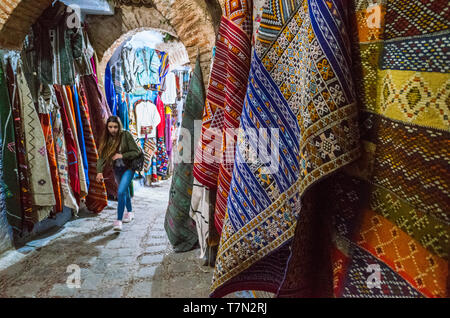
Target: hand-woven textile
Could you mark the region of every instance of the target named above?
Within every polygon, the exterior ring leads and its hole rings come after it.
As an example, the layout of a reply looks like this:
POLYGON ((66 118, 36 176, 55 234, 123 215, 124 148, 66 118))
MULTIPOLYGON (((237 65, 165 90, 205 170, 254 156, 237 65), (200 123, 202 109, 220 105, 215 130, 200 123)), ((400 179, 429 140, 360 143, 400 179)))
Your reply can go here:
POLYGON ((19 195, 21 201, 23 228, 29 231, 33 229, 35 222, 32 217, 33 212, 29 172, 29 168, 26 157, 25 142, 25 138, 23 124, 23 118, 21 112, 19 93, 17 82, 10 60, 7 65, 7 80, 12 110, 13 119, 16 145, 15 143, 16 151, 16 161, 18 166, 20 190, 19 195))
POLYGON ((252 12, 253 8, 252 1, 247 0, 225 1, 225 12, 222 17, 216 44, 216 48, 207 95, 206 105, 204 110, 201 141, 197 148, 195 158, 194 175, 200 183, 212 189, 217 189, 217 197, 215 213, 215 222, 217 230, 221 232, 223 220, 224 219, 234 162, 235 146, 234 132, 239 126, 239 121, 245 96, 250 64, 252 28, 252 12))
MULTIPOLYGON (((370 1, 356 0, 351 32, 357 36, 353 41, 353 71, 360 110, 359 123, 363 148, 361 158, 321 184, 320 200, 326 203, 322 210, 328 213, 319 216, 320 222, 328 223, 333 237, 331 251, 334 297, 448 297, 449 287, 448 263, 450 247, 450 220, 449 213, 450 169, 448 105, 449 85, 448 55, 439 53, 440 48, 449 47, 449 10, 447 1, 438 0, 416 1, 383 1, 375 5, 370 1)), ((299 232, 295 237, 289 264, 279 296, 297 297, 305 294, 301 276, 305 269, 302 259, 305 241, 299 232)))
POLYGON ((194 178, 192 173, 193 169, 193 164, 191 160, 194 154, 195 141, 194 120, 201 120, 203 108, 205 101, 205 91, 199 57, 198 56, 190 85, 183 114, 182 127, 185 133, 189 132, 190 136, 184 134, 180 135, 178 153, 179 158, 184 158, 188 150, 188 161, 178 162, 175 165, 170 192, 169 203, 166 213, 165 224, 165 230, 172 245, 177 252, 189 251, 197 245, 198 240, 196 224, 189 215, 192 195, 194 178), (186 147, 191 149, 184 149, 186 147))
POLYGON ((3 190, 5 195, 6 211, 8 222, 14 230, 15 232, 20 233, 22 230, 22 212, 20 198, 20 189, 16 153, 16 147, 13 114, 7 87, 6 78, 2 63, 0 63, 0 125, 2 140, 1 146, 2 150, 3 190))
POLYGON ((259 56, 256 50, 253 56, 241 124, 242 133, 239 137, 226 217, 224 223, 212 286, 213 296, 220 296, 236 290, 257 289, 276 292, 284 275, 290 244, 296 228, 297 219, 301 213, 301 198, 312 184, 356 159, 360 153, 354 86, 351 74, 351 62, 348 33, 344 22, 347 12, 341 1, 324 1, 305 0, 287 21, 277 38, 263 55, 259 56), (254 137, 255 128, 271 128, 266 139, 273 141, 267 154, 262 151, 254 137), (259 149, 260 156, 254 160, 243 160, 257 153, 259 149))

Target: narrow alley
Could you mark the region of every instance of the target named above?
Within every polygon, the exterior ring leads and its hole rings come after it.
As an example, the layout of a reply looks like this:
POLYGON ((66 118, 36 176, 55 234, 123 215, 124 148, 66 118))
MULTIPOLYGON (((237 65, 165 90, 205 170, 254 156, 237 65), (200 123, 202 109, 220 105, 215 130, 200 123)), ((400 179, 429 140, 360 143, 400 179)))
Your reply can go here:
POLYGON ((213 314, 210 309, 237 297, 237 311, 249 312, 252 304, 265 315, 266 304, 284 305, 284 301, 301 298, 450 298, 450 0, 0 0, 0 299, 25 298, 57 298, 112 299, 157 298, 156 304, 168 297, 169 311, 213 314), (190 306, 180 310, 174 298, 190 306))
POLYGON ((98 216, 85 211, 80 211, 79 218, 67 223, 56 233, 50 233, 29 243, 20 249, 8 252, 0 260, 0 297, 105 297, 109 298, 130 297, 171 297, 186 298, 207 297, 214 268, 202 265, 198 249, 183 253, 174 253, 164 230, 164 218, 166 210, 171 180, 166 180, 148 187, 137 187, 133 201, 136 219, 128 224, 124 224, 122 232, 112 232, 112 225, 115 215, 117 202, 109 201, 106 209, 98 216), (80 268, 80 288, 69 288, 67 282, 72 272, 66 272, 72 264, 80 268))

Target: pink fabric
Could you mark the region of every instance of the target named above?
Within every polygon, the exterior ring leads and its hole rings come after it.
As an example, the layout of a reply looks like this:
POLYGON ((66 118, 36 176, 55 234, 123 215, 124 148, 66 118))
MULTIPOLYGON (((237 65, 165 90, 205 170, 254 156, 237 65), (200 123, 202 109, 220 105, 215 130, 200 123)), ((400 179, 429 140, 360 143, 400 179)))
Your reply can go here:
POLYGON ((160 138, 160 137, 164 138, 165 134, 165 109, 164 104, 161 99, 159 95, 158 95, 156 100, 156 104, 158 112, 160 116, 161 120, 160 124, 157 127, 157 137, 160 138))

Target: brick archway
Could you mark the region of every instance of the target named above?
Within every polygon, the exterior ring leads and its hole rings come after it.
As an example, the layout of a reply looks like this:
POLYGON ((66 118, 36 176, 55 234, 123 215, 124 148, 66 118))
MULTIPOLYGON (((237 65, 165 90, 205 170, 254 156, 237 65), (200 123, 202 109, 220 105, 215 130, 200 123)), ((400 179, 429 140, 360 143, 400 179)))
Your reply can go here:
MULTIPOLYGON (((220 17, 220 12, 225 0, 153 0, 153 5, 149 7, 135 6, 122 6, 116 9, 114 16, 88 16, 90 38, 100 60, 103 60, 103 56, 114 43, 130 31, 148 28, 160 30, 171 34, 184 44, 193 67, 198 52, 200 53, 201 65, 206 83, 209 77, 209 70, 213 47, 215 43, 215 34, 220 17)), ((52 2, 52 0, 3 0, 0 4, 0 48, 20 50, 24 39, 31 26, 52 2)))

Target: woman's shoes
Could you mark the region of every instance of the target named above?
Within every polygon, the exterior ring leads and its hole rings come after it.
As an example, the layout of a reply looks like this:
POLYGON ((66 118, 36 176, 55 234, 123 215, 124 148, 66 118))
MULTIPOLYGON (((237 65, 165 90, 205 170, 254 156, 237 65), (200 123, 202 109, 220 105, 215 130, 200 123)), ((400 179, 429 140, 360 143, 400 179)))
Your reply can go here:
POLYGON ((132 212, 126 212, 123 219, 123 223, 127 223, 131 222, 134 218, 134 213, 132 212))
POLYGON ((115 231, 121 231, 122 229, 122 221, 118 220, 116 220, 115 222, 114 220, 113 229, 115 231))

